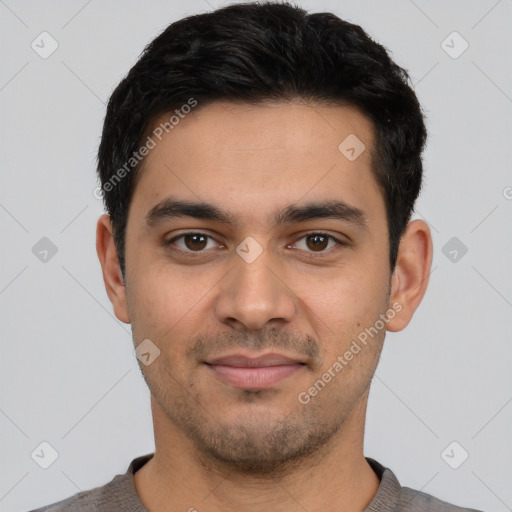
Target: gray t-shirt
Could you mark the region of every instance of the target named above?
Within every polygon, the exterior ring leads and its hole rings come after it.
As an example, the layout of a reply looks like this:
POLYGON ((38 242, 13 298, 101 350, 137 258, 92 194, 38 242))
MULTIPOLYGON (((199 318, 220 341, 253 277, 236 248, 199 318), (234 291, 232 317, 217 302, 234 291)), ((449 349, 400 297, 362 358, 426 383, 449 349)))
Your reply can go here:
MULTIPOLYGON (((154 454, 148 454, 134 459, 129 466, 125 474, 115 476, 112 481, 105 485, 91 490, 81 492, 67 499, 30 512, 148 512, 140 500, 134 484, 134 473, 150 460, 154 454)), ((366 459, 379 478, 380 485, 376 494, 364 512, 483 512, 478 510, 458 507, 424 493, 401 486, 393 472, 373 459, 367 457, 366 459)))

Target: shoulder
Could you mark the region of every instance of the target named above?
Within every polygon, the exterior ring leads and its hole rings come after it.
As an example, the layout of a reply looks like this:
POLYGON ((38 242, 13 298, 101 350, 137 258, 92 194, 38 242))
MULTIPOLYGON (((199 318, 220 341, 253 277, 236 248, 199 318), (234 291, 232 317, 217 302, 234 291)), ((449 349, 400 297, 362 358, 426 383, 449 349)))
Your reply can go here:
POLYGON ((483 512, 478 510, 456 506, 426 493, 406 487, 402 487, 396 476, 391 469, 384 466, 374 459, 366 457, 366 459, 380 480, 380 485, 376 495, 365 510, 365 512, 379 512, 383 511, 404 512, 483 512))
POLYGON ((130 488, 126 487, 126 477, 123 475, 117 475, 112 481, 105 485, 84 491, 78 493, 61 501, 30 511, 31 512, 98 512, 106 510, 133 510, 133 500, 130 488))
POLYGON ((483 512, 478 510, 469 508, 465 508, 454 505, 430 495, 407 487, 402 487, 400 495, 397 510, 415 512, 483 512))
POLYGON ((53 504, 45 506, 41 508, 35 509, 29 512, 100 512, 99 505, 103 503, 104 499, 102 495, 104 494, 102 491, 106 486, 78 493, 68 498, 53 504))
POLYGON ((32 512, 99 512, 107 510, 111 511, 130 512, 146 512, 146 510, 140 501, 135 488, 133 475, 141 467, 154 455, 152 453, 135 458, 130 464, 125 474, 117 474, 108 484, 88 490, 80 492, 68 498, 53 504, 29 511, 32 512))

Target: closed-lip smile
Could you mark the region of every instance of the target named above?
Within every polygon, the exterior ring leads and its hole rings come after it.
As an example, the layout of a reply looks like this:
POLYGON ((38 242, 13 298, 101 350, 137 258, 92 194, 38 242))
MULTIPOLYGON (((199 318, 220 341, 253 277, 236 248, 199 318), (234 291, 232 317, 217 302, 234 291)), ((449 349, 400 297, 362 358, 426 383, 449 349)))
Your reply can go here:
POLYGON ((221 381, 239 388, 255 390, 268 388, 301 370, 305 367, 305 362, 299 359, 277 353, 268 353, 256 356, 245 353, 238 352, 208 359, 205 363, 207 366, 221 381))

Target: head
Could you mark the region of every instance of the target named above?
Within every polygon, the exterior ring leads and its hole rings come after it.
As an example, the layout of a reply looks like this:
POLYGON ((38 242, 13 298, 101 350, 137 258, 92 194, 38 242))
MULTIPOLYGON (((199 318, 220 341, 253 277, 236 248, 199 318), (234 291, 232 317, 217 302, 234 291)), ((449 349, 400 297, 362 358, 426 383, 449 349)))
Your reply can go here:
POLYGON ((422 221, 409 222, 422 182, 421 156, 426 136, 422 113, 405 71, 359 27, 328 13, 311 14, 288 4, 236 4, 173 23, 151 43, 110 97, 98 157, 98 169, 107 213, 98 221, 98 250, 107 290, 118 319, 131 323, 135 345, 150 339, 156 359, 141 368, 161 421, 187 439, 206 456, 244 471, 268 473, 300 459, 326 445, 357 412, 359 420, 387 330, 400 330, 408 324, 425 291, 432 252, 429 229, 422 221), (276 352, 297 362, 301 367, 272 386, 237 385, 213 368, 218 357, 242 351, 246 356, 276 352))

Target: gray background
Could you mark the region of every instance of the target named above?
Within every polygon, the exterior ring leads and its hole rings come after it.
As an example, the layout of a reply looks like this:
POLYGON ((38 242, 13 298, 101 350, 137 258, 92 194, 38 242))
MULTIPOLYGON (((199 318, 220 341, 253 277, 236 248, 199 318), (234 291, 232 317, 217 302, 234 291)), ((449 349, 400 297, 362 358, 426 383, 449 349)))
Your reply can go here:
MULTIPOLYGON (((1 65, 0 69, 1 153, 0 221, 2 240, 0 276, 1 342, 0 375, 0 511, 26 511, 108 482, 116 473, 123 473, 133 457, 154 451, 148 392, 134 356, 129 327, 115 320, 105 291, 95 250, 95 222, 104 209, 92 193, 96 186, 95 157, 107 100, 114 87, 135 62, 143 47, 171 22, 186 15, 206 11, 227 3, 215 0, 165 1, 0 1, 1 65), (46 440, 60 455, 48 469, 42 469, 30 456, 46 440), (43 60, 30 46, 46 30, 60 45, 51 56, 43 60), (59 250, 42 257, 46 236, 59 250)), ((389 333, 370 395, 364 452, 394 470, 401 483, 455 503, 494 512, 512 510, 512 376, 512 276, 510 271, 512 202, 512 72, 512 0, 451 1, 324 1, 297 2, 314 11, 329 10, 364 27, 374 38, 392 51, 393 58, 408 70, 427 117, 430 137, 425 157, 426 183, 415 216, 426 219, 432 228, 435 255, 429 289, 409 328, 400 333, 389 333), (470 457, 456 470, 449 466, 459 464, 465 449, 470 457), (458 445, 443 452, 455 440, 458 445)))

